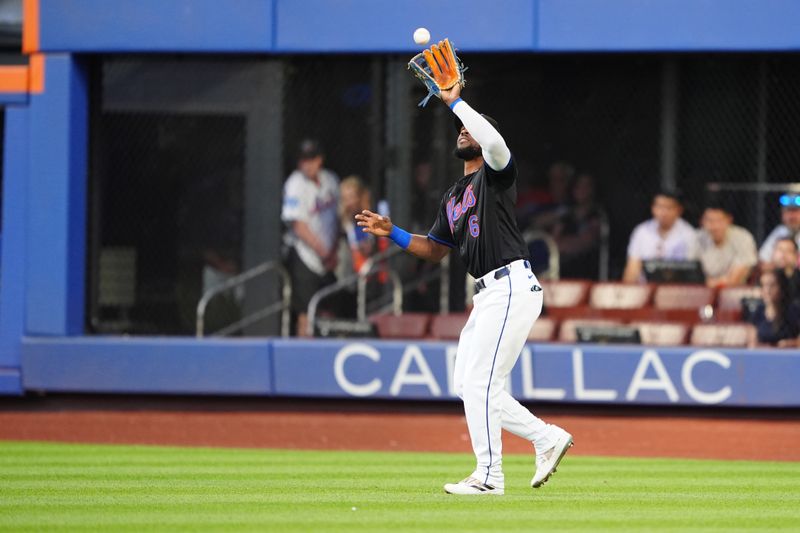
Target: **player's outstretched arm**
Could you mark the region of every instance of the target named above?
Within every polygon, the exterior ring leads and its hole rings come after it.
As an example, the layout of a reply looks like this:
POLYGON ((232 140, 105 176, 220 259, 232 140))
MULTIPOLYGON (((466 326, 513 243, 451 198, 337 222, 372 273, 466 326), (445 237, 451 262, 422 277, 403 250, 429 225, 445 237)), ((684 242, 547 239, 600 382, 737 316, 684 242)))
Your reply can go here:
POLYGON ((499 171, 505 169, 511 158, 511 153, 502 136, 487 120, 460 98, 461 86, 457 84, 450 89, 441 91, 442 99, 458 117, 471 136, 481 147, 484 159, 488 166, 494 170, 499 171))
POLYGON ((408 233, 393 225, 390 218, 375 213, 364 209, 360 214, 354 215, 358 225, 363 231, 379 237, 387 237, 416 257, 433 262, 439 262, 450 252, 450 248, 429 239, 425 236, 408 233))

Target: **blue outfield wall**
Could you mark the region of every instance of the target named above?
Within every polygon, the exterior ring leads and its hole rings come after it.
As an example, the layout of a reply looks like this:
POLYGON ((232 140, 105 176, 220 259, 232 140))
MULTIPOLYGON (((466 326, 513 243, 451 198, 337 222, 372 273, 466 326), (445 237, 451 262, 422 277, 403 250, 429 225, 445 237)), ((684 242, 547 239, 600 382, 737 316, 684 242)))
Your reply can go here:
POLYGON ((428 26, 434 39, 450 37, 462 51, 705 51, 712 50, 795 50, 800 48, 800 32, 796 31, 800 14, 800 2, 791 0, 466 0, 456 3, 426 0, 241 0, 227 2, 216 0, 40 0, 40 49, 44 52, 228 52, 259 53, 316 52, 408 52, 420 50, 410 37, 416 26, 428 26))
POLYGON ((74 337, 70 338, 27 338, 23 340, 22 355, 23 387, 31 391, 106 393, 241 395, 270 395, 272 390, 271 343, 266 339, 234 340, 197 340, 193 338, 159 338, 74 337))
POLYGON ((25 328, 26 254, 29 145, 30 136, 29 125, 29 110, 25 107, 10 106, 5 109, 5 130, 3 151, 4 169, 2 199, 10 199, 4 202, 2 212, 2 238, 0 242, 0 323, 0 395, 19 395, 23 392, 20 373, 20 357, 21 343, 25 328))
MULTIPOLYGON (((513 371, 508 386, 513 396, 521 400, 624 404, 759 406, 800 406, 800 354, 796 351, 762 351, 688 348, 657 348, 622 346, 531 344, 526 347, 513 371)), ((292 396, 362 397, 367 398, 445 400, 457 397, 452 382, 452 369, 455 361, 456 345, 436 342, 411 343, 393 342, 325 342, 303 343, 276 340, 273 351, 275 395, 292 396)))
MULTIPOLYGON (((457 345, 444 342, 346 341, 260 339, 214 340, 109 337, 105 338, 26 338, 23 343, 23 382, 26 390, 59 392, 252 395, 261 396, 419 400, 456 400, 452 377, 457 345)), ((717 406, 800 407, 800 352, 777 350, 744 350, 548 344, 526 345, 507 385, 514 396, 520 400, 583 403, 717 406)))

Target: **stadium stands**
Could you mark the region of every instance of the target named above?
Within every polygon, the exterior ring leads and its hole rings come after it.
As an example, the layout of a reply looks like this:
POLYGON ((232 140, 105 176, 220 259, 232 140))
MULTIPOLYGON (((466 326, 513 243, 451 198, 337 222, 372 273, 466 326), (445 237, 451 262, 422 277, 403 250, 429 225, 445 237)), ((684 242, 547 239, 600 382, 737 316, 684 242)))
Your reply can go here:
POLYGON ((652 298, 654 286, 650 284, 632 284, 612 282, 600 282, 593 285, 590 292, 590 307, 597 309, 639 309, 643 308, 649 304, 652 298))
MULTIPOLYGON (((681 345, 741 347, 750 345, 755 339, 754 327, 740 321, 742 298, 753 298, 759 296, 759 288, 746 286, 722 288, 719 292, 701 285, 681 284, 628 284, 603 282, 593 283, 583 280, 543 281, 545 305, 544 313, 535 323, 528 336, 530 342, 561 342, 572 343, 577 341, 576 328, 598 326, 632 326, 638 330, 642 344, 656 346, 674 346, 681 345)), ((462 312, 445 314, 409 313, 398 316, 380 315, 371 318, 381 338, 394 339, 428 339, 456 341, 470 314, 462 312)))
POLYGON ((742 299, 747 298, 761 298, 760 288, 752 286, 733 286, 722 288, 719 292, 715 316, 720 320, 731 321, 736 321, 740 319, 742 310, 742 299))
POLYGON ((577 338, 576 328, 590 326, 617 326, 622 325, 622 322, 614 319, 568 319, 562 322, 559 333, 558 340, 562 342, 568 342, 572 343, 576 342, 577 338))
POLYGON ((555 320, 548 317, 541 316, 534 324, 528 336, 528 341, 539 342, 544 342, 551 341, 555 336, 558 326, 558 322, 555 320))
POLYGON ((691 327, 685 323, 677 322, 651 322, 641 321, 639 322, 632 322, 631 325, 638 328, 641 338, 643 344, 658 346, 672 346, 685 344, 691 327))
POLYGON ((431 337, 435 339, 448 340, 458 340, 461 331, 466 323, 468 317, 468 313, 452 313, 448 314, 440 314, 434 315, 431 324, 431 337))
POLYGON ((548 309, 559 308, 571 308, 585 305, 587 301, 591 282, 584 280, 542 280, 541 283, 544 290, 544 304, 548 309))
POLYGON ((745 323, 716 323, 712 324, 699 324, 694 327, 691 335, 690 344, 694 346, 746 347, 750 343, 755 342, 756 331, 753 325, 745 323))
POLYGON ((431 315, 426 313, 406 313, 399 315, 383 314, 370 317, 370 321, 374 323, 378 331, 378 335, 382 338, 389 339, 408 339, 423 338, 428 335, 429 327, 431 320, 431 315))
POLYGON ((684 284, 665 284, 657 286, 654 295, 654 309, 658 311, 653 314, 653 319, 672 321, 687 322, 691 323, 699 320, 701 310, 714 303, 716 293, 714 289, 702 285, 684 284))

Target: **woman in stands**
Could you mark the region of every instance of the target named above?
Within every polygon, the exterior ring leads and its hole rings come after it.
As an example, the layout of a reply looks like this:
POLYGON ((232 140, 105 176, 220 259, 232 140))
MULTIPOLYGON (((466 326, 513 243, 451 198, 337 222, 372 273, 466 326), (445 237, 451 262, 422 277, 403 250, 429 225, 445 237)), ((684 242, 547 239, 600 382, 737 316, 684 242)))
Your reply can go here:
POLYGON ((758 342, 783 347, 793 347, 798 346, 798 335, 800 335, 800 309, 789 299, 789 287, 786 277, 776 270, 768 270, 761 274, 760 281, 763 304, 755 312, 751 320, 757 328, 758 342))

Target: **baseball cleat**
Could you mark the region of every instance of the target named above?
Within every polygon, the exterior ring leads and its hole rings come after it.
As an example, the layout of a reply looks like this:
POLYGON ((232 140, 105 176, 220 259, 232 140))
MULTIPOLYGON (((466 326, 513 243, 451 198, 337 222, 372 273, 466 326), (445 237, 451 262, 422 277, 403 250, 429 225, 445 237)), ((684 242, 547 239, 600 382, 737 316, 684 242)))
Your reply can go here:
POLYGON ((562 434, 558 438, 554 446, 544 452, 536 454, 536 472, 531 481, 532 488, 539 488, 545 483, 556 470, 561 460, 569 449, 573 444, 573 440, 572 435, 561 429, 562 434))
POLYGON ((504 495, 504 489, 483 483, 473 477, 469 477, 457 483, 449 483, 444 485, 445 492, 456 495, 504 495))

